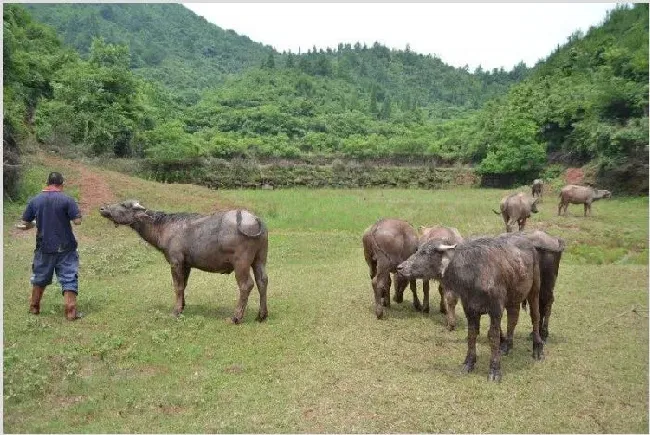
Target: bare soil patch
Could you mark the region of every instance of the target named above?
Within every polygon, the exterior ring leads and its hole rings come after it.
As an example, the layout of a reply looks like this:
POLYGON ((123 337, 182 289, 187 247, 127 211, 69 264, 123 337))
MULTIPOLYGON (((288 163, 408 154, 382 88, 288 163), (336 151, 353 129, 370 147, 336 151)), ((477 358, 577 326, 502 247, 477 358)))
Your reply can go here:
POLYGON ((568 168, 565 172, 565 180, 567 184, 582 184, 585 176, 584 171, 580 168, 568 168))

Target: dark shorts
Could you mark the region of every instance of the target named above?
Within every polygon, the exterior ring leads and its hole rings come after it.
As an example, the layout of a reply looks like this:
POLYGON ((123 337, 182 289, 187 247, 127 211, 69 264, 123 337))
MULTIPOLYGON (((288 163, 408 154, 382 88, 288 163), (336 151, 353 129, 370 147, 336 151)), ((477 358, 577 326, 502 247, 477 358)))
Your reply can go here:
POLYGON ((32 266, 32 275, 30 280, 33 285, 44 287, 52 283, 53 274, 56 273, 57 279, 61 286, 62 292, 69 291, 78 292, 78 274, 79 258, 77 250, 59 253, 43 253, 36 249, 32 266))

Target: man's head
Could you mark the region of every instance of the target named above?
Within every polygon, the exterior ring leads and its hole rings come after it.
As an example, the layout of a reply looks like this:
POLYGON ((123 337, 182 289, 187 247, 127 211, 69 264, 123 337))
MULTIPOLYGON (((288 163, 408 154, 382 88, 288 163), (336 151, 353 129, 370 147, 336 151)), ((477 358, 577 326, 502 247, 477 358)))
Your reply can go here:
POLYGON ((48 177, 47 181, 47 185, 56 185, 58 186, 63 185, 64 179, 62 174, 58 172, 51 172, 48 177))

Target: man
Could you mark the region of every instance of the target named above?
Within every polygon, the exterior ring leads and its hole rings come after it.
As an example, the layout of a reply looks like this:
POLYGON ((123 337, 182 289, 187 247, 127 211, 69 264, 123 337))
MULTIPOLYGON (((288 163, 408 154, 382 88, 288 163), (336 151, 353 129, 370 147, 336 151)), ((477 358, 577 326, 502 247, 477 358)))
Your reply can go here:
POLYGON ((62 174, 58 172, 51 172, 48 177, 47 186, 40 194, 30 199, 22 218, 22 222, 16 227, 27 231, 34 226, 33 220, 36 219, 37 232, 36 237, 36 247, 32 267, 33 272, 30 280, 33 285, 29 311, 33 314, 40 314, 40 303, 45 287, 52 282, 54 272, 61 286, 64 299, 65 315, 68 320, 76 320, 82 316, 76 309, 76 299, 78 291, 78 271, 79 259, 77 251, 77 242, 73 233, 70 221, 77 225, 81 225, 81 214, 75 200, 62 192, 64 180, 62 174))

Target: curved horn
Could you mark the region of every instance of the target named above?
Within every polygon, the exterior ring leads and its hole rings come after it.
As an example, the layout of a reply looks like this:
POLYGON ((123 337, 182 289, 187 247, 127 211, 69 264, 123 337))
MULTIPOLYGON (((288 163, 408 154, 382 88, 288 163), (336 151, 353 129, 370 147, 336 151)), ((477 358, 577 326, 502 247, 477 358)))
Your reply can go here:
POLYGON ((140 201, 134 201, 132 204, 132 209, 137 210, 145 210, 147 209, 138 202, 140 201))
POLYGON ((446 251, 451 249, 455 249, 456 245, 457 244, 450 245, 446 245, 442 244, 435 247, 437 248, 434 248, 438 251, 446 251))

